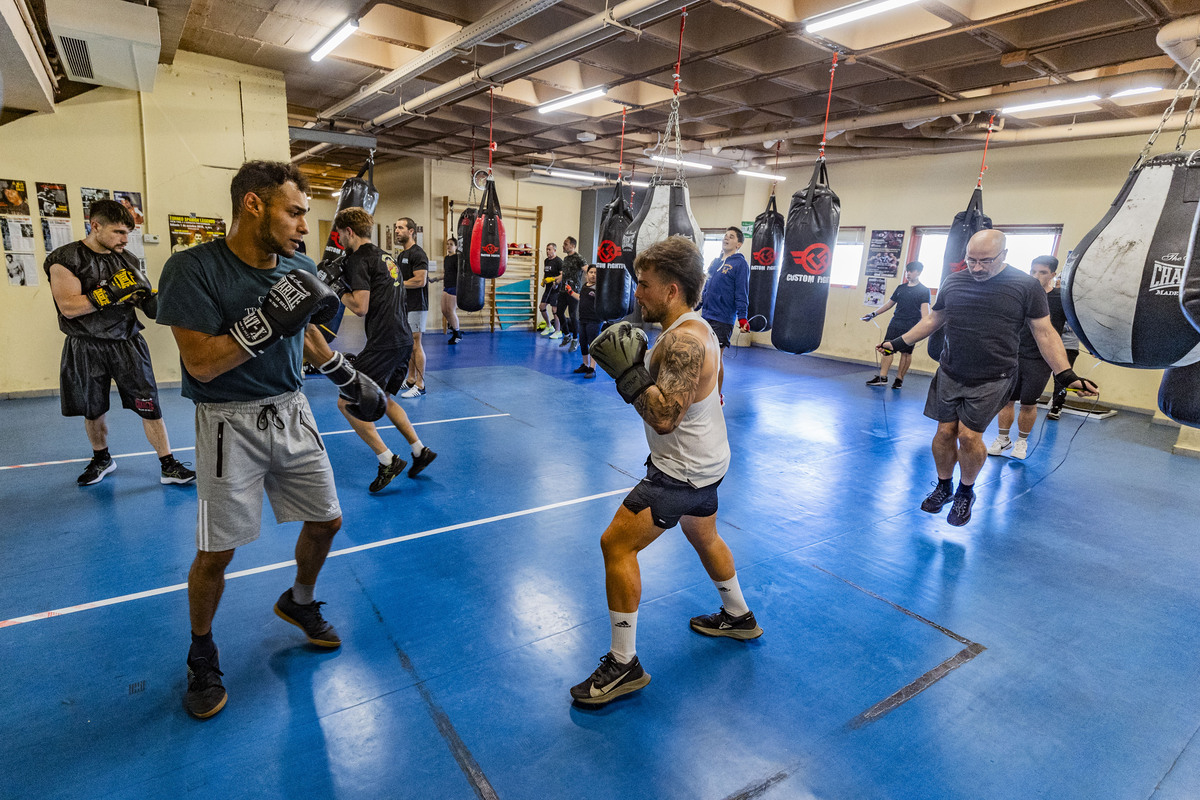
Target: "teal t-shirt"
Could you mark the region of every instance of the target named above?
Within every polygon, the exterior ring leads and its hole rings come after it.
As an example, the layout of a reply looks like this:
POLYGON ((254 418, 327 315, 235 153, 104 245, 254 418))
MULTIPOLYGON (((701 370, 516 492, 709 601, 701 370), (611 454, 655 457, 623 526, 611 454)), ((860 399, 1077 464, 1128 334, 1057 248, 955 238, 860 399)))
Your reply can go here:
MULTIPOLYGON (((222 240, 215 240, 172 255, 165 264, 159 284, 158 323, 213 335, 225 334, 252 309, 260 307, 272 285, 289 272, 299 269, 315 274, 316 268, 312 260, 301 254, 288 258, 279 256, 275 267, 269 270, 256 269, 239 259, 222 240)), ((196 402, 252 401, 297 390, 302 387, 303 335, 302 331, 273 344, 261 355, 204 383, 193 378, 182 365, 182 394, 196 402)))

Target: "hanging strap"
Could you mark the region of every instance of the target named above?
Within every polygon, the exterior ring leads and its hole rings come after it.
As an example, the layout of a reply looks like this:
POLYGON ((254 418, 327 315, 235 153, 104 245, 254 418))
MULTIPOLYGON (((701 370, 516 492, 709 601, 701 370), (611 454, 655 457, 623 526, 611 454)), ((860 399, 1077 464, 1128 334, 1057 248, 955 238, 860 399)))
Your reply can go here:
POLYGON ((627 106, 622 106, 622 123, 619 154, 618 183, 620 183, 620 180, 623 173, 623 162, 624 140, 626 125, 626 120, 627 106))
POLYGON ((825 150, 827 139, 828 124, 830 112, 834 79, 834 75, 836 70, 838 59, 838 54, 836 50, 833 54, 830 75, 830 82, 827 97, 827 105, 822 136, 819 151, 818 160, 823 162, 825 158, 825 150))
POLYGON ((492 174, 493 153, 497 149, 497 145, 494 139, 494 132, 493 128, 494 118, 494 87, 489 87, 490 108, 489 111, 489 148, 488 171, 489 179, 492 174))
POLYGON ((766 213, 770 214, 777 213, 776 197, 774 193, 772 193, 769 198, 768 203, 766 209, 766 213))
POLYGON ((977 189, 981 188, 984 175, 987 169, 986 162, 986 157, 995 118, 995 114, 992 113, 989 120, 987 134, 985 138, 985 143, 981 165, 981 170, 977 182, 977 189))
POLYGON ((687 15, 686 4, 682 8, 677 60, 674 72, 674 86, 673 91, 675 96, 678 96, 680 89, 680 78, 682 54, 683 38, 687 15))

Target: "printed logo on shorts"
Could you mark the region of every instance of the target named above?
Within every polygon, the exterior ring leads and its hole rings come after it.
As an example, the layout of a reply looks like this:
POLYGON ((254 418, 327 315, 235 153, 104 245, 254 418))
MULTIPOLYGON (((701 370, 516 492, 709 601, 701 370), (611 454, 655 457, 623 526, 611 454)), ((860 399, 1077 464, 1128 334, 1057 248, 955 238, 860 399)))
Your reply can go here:
POLYGON ((148 398, 135 398, 135 410, 138 411, 152 412, 157 409, 153 400, 148 398))

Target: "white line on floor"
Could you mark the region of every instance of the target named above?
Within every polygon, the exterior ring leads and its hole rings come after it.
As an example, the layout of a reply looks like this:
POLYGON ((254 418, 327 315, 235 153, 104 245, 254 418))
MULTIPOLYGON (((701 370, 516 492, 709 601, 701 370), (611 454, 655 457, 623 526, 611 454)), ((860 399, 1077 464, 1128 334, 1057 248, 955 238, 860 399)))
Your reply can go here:
MULTIPOLYGON (((61 460, 0 466, 0 471, 22 468, 90 462, 91 458, 75 458, 61 460)), ((493 414, 417 422, 412 423, 414 427, 419 426, 512 416, 507 413, 493 414)), ((112 458, 123 458, 156 455, 155 450, 121 454, 114 454, 112 458)), ((321 436, 328 436, 354 433, 352 429, 322 432, 321 436)), ((173 448, 173 452, 182 452, 194 450, 194 446, 173 448)), ((386 426, 379 429, 385 431, 391 428, 386 426)))
MULTIPOLYGON (((520 517, 609 497, 630 492, 632 486, 528 509, 450 525, 330 552, 328 558, 347 555, 417 539, 520 517)), ((0 621, 0 628, 48 619, 82 611, 86 611, 164 594, 186 590, 187 583, 173 585, 23 616, 0 621)), ((295 566, 295 560, 290 560, 229 573, 225 576, 227 580, 273 571, 295 566)))

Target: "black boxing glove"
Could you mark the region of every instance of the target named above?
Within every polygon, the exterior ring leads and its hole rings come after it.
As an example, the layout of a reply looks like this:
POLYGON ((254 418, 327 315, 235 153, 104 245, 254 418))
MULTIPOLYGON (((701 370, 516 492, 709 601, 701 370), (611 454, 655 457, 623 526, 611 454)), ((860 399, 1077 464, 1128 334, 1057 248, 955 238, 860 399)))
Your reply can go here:
POLYGON ((327 323, 336 314, 339 303, 332 291, 314 275, 303 270, 292 270, 272 286, 261 307, 252 310, 232 326, 229 334, 253 357, 260 355, 270 346, 282 338, 296 334, 305 328, 311 318, 319 317, 327 323))
POLYGON ((1084 388, 1076 391, 1090 391, 1094 392, 1098 390, 1098 385, 1087 379, 1081 378, 1070 368, 1054 374, 1054 379, 1057 386, 1062 389, 1069 389, 1071 383, 1080 382, 1084 388))
POLYGON ((142 298, 138 306, 149 319, 156 320, 158 309, 158 291, 152 290, 142 298))
POLYGON ((344 274, 344 267, 347 255, 343 254, 331 260, 323 261, 318 267, 318 276, 339 298, 347 292, 351 291, 344 274))
POLYGON ((335 351, 333 357, 318 367, 319 371, 339 387, 339 395, 347 401, 347 410, 355 417, 366 422, 374 422, 381 418, 386 411, 388 400, 387 396, 373 380, 353 368, 342 353, 335 351))

